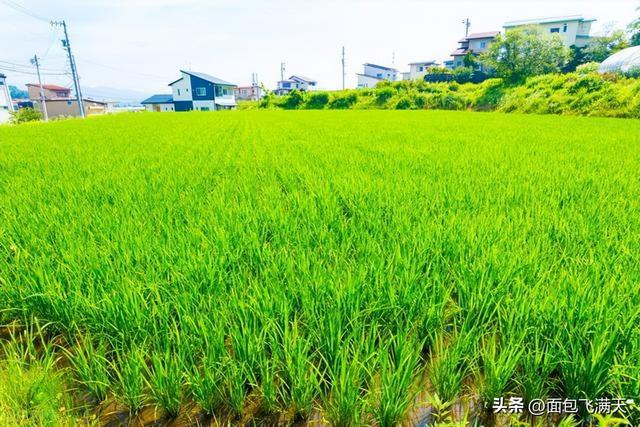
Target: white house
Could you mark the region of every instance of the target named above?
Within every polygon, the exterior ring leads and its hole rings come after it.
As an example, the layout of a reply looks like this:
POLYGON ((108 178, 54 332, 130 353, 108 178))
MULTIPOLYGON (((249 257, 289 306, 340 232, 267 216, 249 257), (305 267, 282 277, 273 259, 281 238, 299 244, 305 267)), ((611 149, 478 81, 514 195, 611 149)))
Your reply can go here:
POLYGON ((0 124, 9 122, 10 118, 10 112, 13 111, 13 104, 10 93, 9 89, 6 82, 6 76, 0 73, 0 124))
POLYGON ((298 75, 293 75, 286 80, 282 80, 277 83, 277 88, 275 92, 278 95, 285 95, 295 89, 301 91, 305 92, 314 90, 317 85, 317 81, 313 79, 304 76, 298 75))
POLYGON ((193 110, 204 111, 209 111, 231 109, 235 108, 237 105, 234 92, 236 84, 227 82, 218 78, 204 73, 181 70, 181 78, 169 84, 173 92, 173 102, 175 111, 189 111, 193 110))
POLYGON ((414 62, 409 64, 410 70, 408 73, 403 73, 403 80, 414 80, 423 79, 426 74, 428 69, 435 66, 440 65, 434 60, 428 60, 430 61, 414 62))
POLYGON ((364 63, 364 72, 361 74, 357 74, 358 78, 358 88, 371 88, 376 86, 379 82, 387 80, 388 81, 396 81, 398 78, 399 71, 394 68, 368 63, 364 63))
POLYGON ((507 32, 514 29, 529 26, 536 26, 541 28, 544 32, 560 35, 566 47, 576 46, 577 47, 584 47, 588 45, 591 38, 590 33, 592 24, 597 19, 587 18, 582 15, 572 15, 566 16, 545 18, 514 21, 505 23, 504 27, 507 32))
POLYGON ((169 94, 167 95, 155 95, 141 102, 141 103, 145 108, 146 111, 155 112, 170 112, 175 111, 173 100, 173 96, 169 94))
MULTIPOLYGON (((462 39, 458 42, 460 46, 451 54, 453 61, 450 66, 453 69, 464 66, 464 58, 470 51, 475 57, 487 51, 489 47, 500 33, 499 31, 491 31, 489 32, 473 33, 462 39)), ((449 68, 449 64, 445 64, 448 68, 449 68)))

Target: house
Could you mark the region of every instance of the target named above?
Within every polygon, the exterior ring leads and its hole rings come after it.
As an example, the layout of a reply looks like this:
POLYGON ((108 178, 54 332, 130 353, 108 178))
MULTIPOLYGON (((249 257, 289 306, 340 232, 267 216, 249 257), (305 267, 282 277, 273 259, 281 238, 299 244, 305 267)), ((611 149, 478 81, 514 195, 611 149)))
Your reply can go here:
POLYGON ((235 95, 237 100, 250 101, 255 101, 259 100, 263 97, 262 88, 256 84, 251 86, 244 86, 235 88, 235 95))
POLYGON ((194 110, 205 111, 232 109, 237 107, 235 92, 236 84, 227 82, 218 78, 204 73, 180 70, 182 75, 179 79, 169 84, 172 89, 172 94, 174 109, 176 111, 190 111, 194 110))
POLYGON ((364 63, 364 72, 361 74, 357 74, 358 78, 357 88, 374 88, 379 82, 387 80, 388 81, 396 81, 399 73, 398 69, 369 63, 364 63))
MULTIPOLYGON (((54 99, 71 99, 71 89, 64 87, 56 85, 45 84, 41 86, 44 94, 45 100, 54 99)), ((41 98, 40 89, 40 85, 36 84, 26 84, 29 95, 29 99, 34 100, 38 100, 41 98)))
POLYGON ((310 78, 299 75, 294 75, 285 80, 282 80, 277 83, 277 88, 275 92, 278 95, 285 95, 295 89, 301 91, 307 92, 315 89, 317 85, 317 81, 310 78))
POLYGON ((6 123, 10 121, 11 116, 10 114, 13 110, 13 103, 9 89, 6 82, 6 76, 0 72, 0 124, 6 123))
POLYGON ((155 112, 170 112, 175 111, 173 96, 170 94, 162 95, 154 95, 140 103, 144 106, 146 111, 155 112))
MULTIPOLYGON (((81 114, 78 103, 76 98, 69 98, 65 99, 45 99, 48 116, 51 118, 56 117, 80 117, 81 114)), ((87 116, 92 115, 101 115, 109 113, 109 103, 85 98, 83 101, 84 109, 87 116)), ((42 111, 41 101, 38 99, 32 101, 36 110, 42 111)))
POLYGON ((505 23, 504 27, 507 32, 514 29, 529 26, 535 26, 540 28, 547 33, 560 35, 566 47, 576 46, 577 47, 584 47, 588 45, 591 38, 590 33, 592 24, 597 19, 587 18, 581 15, 566 16, 514 21, 505 23))
MULTIPOLYGON (((489 47, 500 33, 499 31, 491 31, 489 32, 473 33, 458 41, 460 46, 450 55, 453 57, 453 62, 450 67, 453 69, 464 66, 464 59, 467 54, 470 53, 476 57, 487 51, 489 47)), ((482 69, 481 64, 480 67, 482 69)))
POLYGON ((414 62, 409 64, 410 68, 409 73, 403 73, 403 80, 414 80, 423 79, 426 74, 428 69, 440 65, 434 60, 428 60, 430 61, 414 62))

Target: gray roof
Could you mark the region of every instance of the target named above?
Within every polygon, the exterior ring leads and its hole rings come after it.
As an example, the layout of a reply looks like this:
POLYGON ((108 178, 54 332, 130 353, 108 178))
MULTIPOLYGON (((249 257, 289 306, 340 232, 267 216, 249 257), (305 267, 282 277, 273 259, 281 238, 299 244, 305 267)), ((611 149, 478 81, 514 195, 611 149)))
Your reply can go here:
POLYGON ((398 70, 394 68, 388 67, 370 63, 365 63, 364 66, 369 66, 375 68, 392 71, 398 72, 398 70))
POLYGON ((156 94, 158 95, 154 95, 147 99, 141 102, 141 104, 162 104, 173 103, 173 96, 169 94, 170 95, 160 94, 156 94))
POLYGON ((317 83, 317 81, 315 80, 302 75, 293 75, 288 79, 291 80, 292 80, 296 78, 305 82, 312 83, 317 83))
POLYGON ((236 84, 228 82, 218 78, 205 73, 179 70, 183 73, 200 78, 201 79, 208 81, 215 84, 231 86, 237 86, 236 84))
POLYGON ((582 15, 571 15, 569 16, 563 16, 544 18, 531 19, 515 21, 508 22, 504 24, 504 28, 516 27, 525 25, 546 24, 550 23, 563 22, 579 21, 584 22, 593 22, 597 20, 593 18, 588 18, 582 15))

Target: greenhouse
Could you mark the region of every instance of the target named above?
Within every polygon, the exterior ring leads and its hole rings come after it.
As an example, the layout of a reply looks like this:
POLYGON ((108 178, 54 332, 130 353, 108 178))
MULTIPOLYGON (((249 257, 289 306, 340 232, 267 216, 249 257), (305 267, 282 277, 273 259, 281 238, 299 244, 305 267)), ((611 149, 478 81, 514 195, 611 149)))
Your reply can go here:
POLYGON ((632 73, 640 73, 640 46, 637 46, 625 49, 613 55, 607 59, 600 65, 599 70, 600 73, 621 73, 625 74, 632 73))

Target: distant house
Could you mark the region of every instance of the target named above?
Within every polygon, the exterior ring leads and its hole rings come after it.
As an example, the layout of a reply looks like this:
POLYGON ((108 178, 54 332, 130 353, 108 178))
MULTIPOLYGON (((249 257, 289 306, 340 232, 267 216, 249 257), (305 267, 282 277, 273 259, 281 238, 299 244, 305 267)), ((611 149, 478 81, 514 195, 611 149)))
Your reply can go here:
POLYGON ((146 111, 155 112, 171 112, 175 110, 172 94, 167 95, 155 95, 141 102, 141 103, 145 108, 146 111))
MULTIPOLYGON (((71 89, 64 87, 56 85, 45 84, 41 86, 44 94, 45 100, 62 99, 71 99, 71 89)), ((31 100, 40 100, 41 96, 40 91, 40 85, 36 84, 27 84, 28 93, 31 100)))
POLYGON ((277 88, 275 92, 278 95, 285 95, 295 89, 301 91, 305 92, 314 90, 317 86, 317 81, 313 79, 304 76, 298 75, 293 75, 285 80, 279 81, 277 84, 277 88))
POLYGON ((403 80, 416 80, 424 78, 425 74, 426 74, 428 69, 440 65, 434 60, 428 60, 430 61, 414 62, 409 64, 410 68, 409 73, 403 73, 403 80))
POLYGON ((460 46, 451 55, 453 58, 453 62, 450 67, 453 69, 464 66, 464 57, 469 53, 477 57, 482 53, 486 52, 495 39, 500 33, 499 31, 490 31, 492 32, 473 33, 462 39, 458 42, 460 46))
POLYGON ((584 47, 588 45, 591 39, 590 33, 592 24, 597 20, 592 18, 587 18, 581 15, 565 16, 524 20, 508 22, 504 24, 505 31, 507 32, 514 29, 529 26, 535 26, 540 28, 547 33, 560 35, 566 47, 576 46, 577 47, 584 47))
MULTIPOLYGON (((46 101, 47 112, 49 117, 81 117, 80 109, 76 98, 71 96, 71 89, 62 86, 47 84, 43 84, 42 89, 46 101)), ((110 107, 108 102, 100 101, 87 98, 82 99, 86 115, 100 115, 110 112, 110 107)), ((36 110, 43 111, 41 103, 40 85, 31 83, 26 85, 29 93, 29 97, 36 110)))
POLYGON ((255 101, 259 100, 263 97, 262 88, 256 84, 251 86, 244 86, 235 88, 235 96, 237 100, 250 101, 255 101))
POLYGON ((169 84, 173 92, 173 102, 175 111, 190 111, 194 110, 205 111, 223 110, 236 108, 237 105, 234 92, 237 85, 204 73, 180 70, 182 76, 177 80, 169 84))
POLYGON ((376 86, 379 82, 387 80, 388 81, 396 81, 398 78, 399 71, 394 68, 368 63, 364 63, 364 70, 362 74, 357 74, 358 80, 357 88, 371 88, 376 86))
POLYGON ((0 73, 0 124, 8 122, 10 119, 10 112, 13 111, 13 105, 10 92, 7 85, 6 80, 6 76, 0 73))

